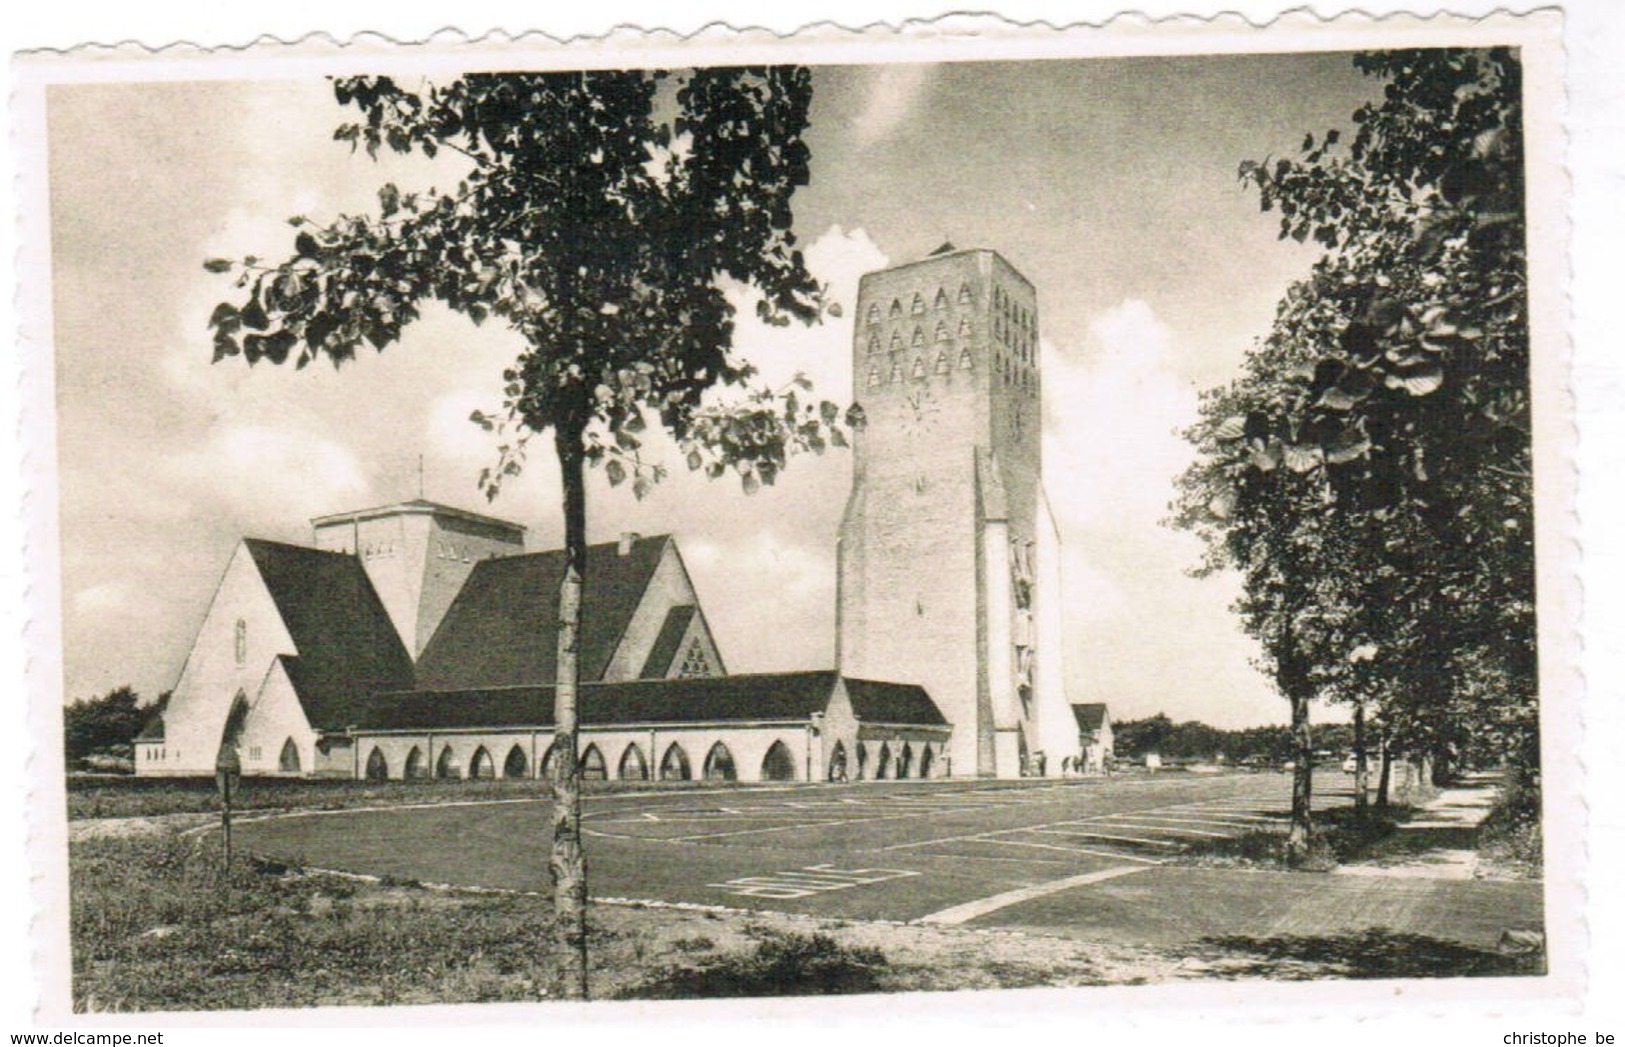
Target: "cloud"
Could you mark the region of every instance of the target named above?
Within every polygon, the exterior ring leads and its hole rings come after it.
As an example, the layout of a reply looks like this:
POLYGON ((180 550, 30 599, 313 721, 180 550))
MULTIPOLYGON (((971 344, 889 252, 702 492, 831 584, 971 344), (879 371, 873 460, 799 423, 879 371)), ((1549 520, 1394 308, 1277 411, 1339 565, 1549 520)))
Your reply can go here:
POLYGON ((239 519, 284 523, 363 504, 373 496, 362 463, 348 447, 296 427, 281 428, 264 425, 228 426, 217 438, 194 450, 173 455, 164 465, 171 481, 186 487, 217 491, 239 519))
POLYGON ((130 594, 128 587, 121 583, 113 582, 105 582, 82 589, 72 595, 71 604, 74 613, 88 615, 119 611, 127 605, 130 594))
POLYGON ((884 137, 900 124, 915 108, 922 94, 934 76, 936 67, 926 64, 887 63, 876 67, 871 75, 866 106, 854 121, 854 138, 860 148, 870 146, 884 137))

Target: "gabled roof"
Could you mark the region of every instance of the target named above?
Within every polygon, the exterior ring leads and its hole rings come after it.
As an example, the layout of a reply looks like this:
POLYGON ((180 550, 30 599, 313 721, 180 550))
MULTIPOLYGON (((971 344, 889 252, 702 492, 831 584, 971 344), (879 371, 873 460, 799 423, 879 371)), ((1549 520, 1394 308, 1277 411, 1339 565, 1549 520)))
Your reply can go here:
POLYGON ((1107 707, 1105 703, 1074 703, 1072 707, 1076 721, 1081 731, 1093 733, 1100 730, 1107 717, 1107 707))
POLYGON ((697 609, 694 605, 677 605, 670 609, 647 659, 640 673, 640 679, 658 679, 667 677, 678 652, 678 647, 697 609))
MULTIPOLYGON (((804 720, 827 707, 836 676, 828 671, 583 683, 578 692, 578 718, 583 727, 643 723, 690 723, 762 720, 804 720)), ((383 730, 538 727, 553 726, 553 686, 524 686, 474 689, 418 691, 380 694, 368 701, 356 724, 360 729, 383 730)))
POLYGON ((845 678, 846 690, 858 721, 880 724, 903 724, 946 725, 947 721, 923 687, 915 685, 845 678))
POLYGON ((254 539, 244 541, 299 655, 281 657, 310 725, 319 729, 345 726, 357 699, 372 692, 409 686, 413 678, 411 660, 361 564, 353 555, 254 539))
MULTIPOLYGON (((484 560, 477 563, 417 661, 416 687, 427 690, 458 690, 551 684, 555 677, 557 604, 565 565, 563 549, 545 552, 484 560)), ((635 539, 625 557, 619 554, 617 542, 589 546, 581 615, 582 634, 579 640, 580 676, 583 681, 601 680, 670 540, 669 535, 635 539)))

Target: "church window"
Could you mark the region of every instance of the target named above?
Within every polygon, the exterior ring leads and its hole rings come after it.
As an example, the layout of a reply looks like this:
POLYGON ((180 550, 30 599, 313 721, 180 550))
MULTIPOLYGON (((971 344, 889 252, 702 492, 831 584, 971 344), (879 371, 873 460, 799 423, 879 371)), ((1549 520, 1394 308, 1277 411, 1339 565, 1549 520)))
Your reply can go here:
POLYGON ((889 779, 892 775, 892 753, 888 743, 883 743, 876 761, 875 776, 877 780, 889 779))
POLYGON ((959 367, 963 370, 972 370, 974 366, 972 354, 968 348, 961 350, 959 361, 959 367))
POLYGON ((235 625, 234 636, 234 643, 235 661, 238 668, 245 667, 247 656, 247 625, 245 619, 238 619, 235 625))
POLYGON ((860 780, 866 777, 868 773, 868 755, 867 748, 864 742, 860 741, 856 745, 857 773, 856 777, 860 780))
POLYGON ((959 321, 958 330, 958 337, 970 337, 973 331, 971 320, 967 316, 959 321))
POLYGON ((365 770, 365 779, 373 781, 379 781, 388 779, 388 770, 387 761, 380 747, 374 746, 367 760, 365 770))
POLYGON ((557 750, 556 744, 550 744, 544 753, 538 772, 539 778, 551 780, 553 773, 557 750))
POLYGON ((517 743, 512 745, 505 760, 503 771, 503 776, 507 778, 524 778, 528 776, 528 761, 526 753, 523 747, 517 743))
POLYGON ((950 337, 947 325, 939 322, 935 330, 935 341, 938 343, 944 343, 949 341, 950 337))
POLYGON ((477 748, 470 761, 468 778, 473 779, 495 779, 495 769, 494 762, 488 750, 482 745, 477 748))
POLYGON ((460 778, 460 769, 455 761, 454 750, 449 746, 444 746, 435 765, 435 777, 441 779, 460 778))
POLYGON ((423 752, 419 747, 413 746, 406 758, 403 776, 408 779, 420 779, 428 777, 428 770, 423 752))
POLYGON ((900 350, 904 344, 900 332, 894 332, 890 340, 889 350, 894 352, 900 350))
POLYGON ((958 293, 958 303, 963 304, 970 303, 975 299, 968 283, 962 283, 958 293))
POLYGON ((672 742, 662 758, 660 768, 660 781, 686 781, 692 778, 689 758, 678 743, 672 742))
POLYGON ((927 745, 922 746, 920 760, 918 776, 923 779, 929 778, 933 760, 933 755, 931 747, 928 743, 927 745))
POLYGON ((629 743, 624 751, 619 763, 617 777, 622 780, 647 780, 649 776, 647 763, 640 749, 636 743, 629 743))
POLYGON ((846 782, 849 776, 846 749, 843 741, 837 740, 830 759, 828 774, 828 780, 832 782, 846 782))
POLYGON ((695 637, 691 640, 678 673, 679 678, 707 677, 713 674, 710 664, 699 638, 695 637))
POLYGON ((867 383, 868 387, 873 388, 881 384, 883 380, 879 366, 875 365, 870 368, 867 383))
POLYGON ((792 781, 796 779, 795 762, 789 749, 782 740, 775 740, 768 750, 764 757, 761 770, 761 779, 767 781, 792 781))
POLYGON ((913 755, 911 746, 905 741, 898 756, 895 778, 904 779, 909 777, 912 769, 913 755))
POLYGON ((893 358, 891 369, 888 378, 888 382, 894 383, 900 381, 903 376, 901 363, 899 358, 893 358))
POLYGON ((894 298, 889 309, 889 314, 892 318, 901 316, 903 311, 900 301, 894 298))
POLYGON ((951 368, 947 352, 944 350, 938 354, 933 371, 936 374, 946 374, 950 372, 951 368))
POLYGON ((911 347, 923 347, 926 343, 924 334, 922 329, 917 326, 914 330, 911 342, 911 347))
POLYGON ((879 323, 881 319, 881 315, 878 303, 872 303, 867 313, 867 323, 872 325, 879 323))
POLYGON ((286 740, 279 756, 278 770, 285 773, 297 773, 301 771, 301 762, 298 748, 291 736, 286 740))
POLYGON ((605 760, 596 744, 590 744, 582 754, 580 762, 580 779, 585 780, 603 781, 608 778, 605 760))
POLYGON ((911 305, 911 313, 915 315, 923 314, 926 310, 925 302, 923 297, 920 293, 916 292, 913 297, 911 305))
POLYGON ((916 379, 925 377, 927 373, 923 357, 915 357, 911 372, 911 377, 916 379))
POLYGON ((868 351, 872 354, 876 354, 882 352, 883 348, 881 341, 877 333, 871 336, 868 345, 868 351))
POLYGON ((707 755, 703 769, 704 781, 737 781, 737 772, 735 762, 730 750, 723 742, 719 741, 712 746, 707 755))
POLYGON ((939 287, 933 304, 933 308, 940 309, 948 305, 948 298, 944 289, 939 287))

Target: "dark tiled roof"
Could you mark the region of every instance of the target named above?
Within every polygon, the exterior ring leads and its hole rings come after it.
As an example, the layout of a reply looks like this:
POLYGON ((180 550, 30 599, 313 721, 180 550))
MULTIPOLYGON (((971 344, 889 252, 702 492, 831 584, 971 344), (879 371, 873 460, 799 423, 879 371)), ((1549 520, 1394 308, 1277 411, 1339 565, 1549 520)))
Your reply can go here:
POLYGON ((695 614, 695 605, 679 605, 671 608, 640 674, 642 679, 657 679, 666 677, 677 654, 679 644, 695 614))
POLYGON ((947 721, 926 691, 918 685, 893 683, 845 678, 846 689, 857 720, 883 724, 915 724, 946 725, 947 721))
POLYGON ((1101 729, 1106 717, 1107 707, 1105 703, 1074 703, 1072 707, 1076 720, 1081 731, 1088 732, 1095 732, 1101 729))
POLYGON ((348 723, 357 700, 372 692, 411 686, 412 662, 359 560, 353 555, 246 538, 245 543, 273 599, 299 656, 281 658, 310 723, 318 729, 341 727, 348 723))
POLYGON ((165 738, 165 727, 162 713, 155 713, 148 719, 135 737, 134 741, 162 742, 165 738))
MULTIPOLYGON (((476 565, 417 661, 417 687, 428 690, 455 690, 551 684, 555 676, 557 601, 564 570, 563 550, 484 560, 476 565)), ((619 556, 616 542, 589 546, 581 615, 580 666, 582 681, 600 681, 670 539, 666 535, 635 540, 627 556, 619 556)))
MULTIPOLYGON (((832 671, 802 672, 581 684, 578 699, 578 719, 583 726, 761 720, 803 720, 826 708, 836 677, 832 671)), ((363 730, 540 727, 552 726, 554 689, 549 685, 455 690, 426 690, 380 694, 367 702, 355 724, 363 730)))

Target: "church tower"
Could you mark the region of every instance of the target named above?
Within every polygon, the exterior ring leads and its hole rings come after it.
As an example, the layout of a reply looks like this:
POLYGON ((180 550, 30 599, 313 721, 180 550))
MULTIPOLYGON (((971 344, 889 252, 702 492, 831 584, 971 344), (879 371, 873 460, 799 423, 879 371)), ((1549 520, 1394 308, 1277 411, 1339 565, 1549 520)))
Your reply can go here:
POLYGON ((1036 290, 1020 272, 991 250, 958 250, 947 244, 923 260, 868 274, 859 285, 853 353, 854 390, 863 414, 854 434, 854 480, 840 531, 837 640, 840 671, 850 677, 923 684, 952 725, 952 774, 1007 777, 1060 773, 1060 761, 1077 748, 1076 730, 1060 679, 1059 541, 1041 486, 1041 387, 1036 290))
POLYGON ((508 521, 419 499, 387 506, 324 516, 311 520, 315 548, 357 555, 405 646, 414 659, 421 653, 476 563, 480 560, 523 553, 525 527, 508 521))

